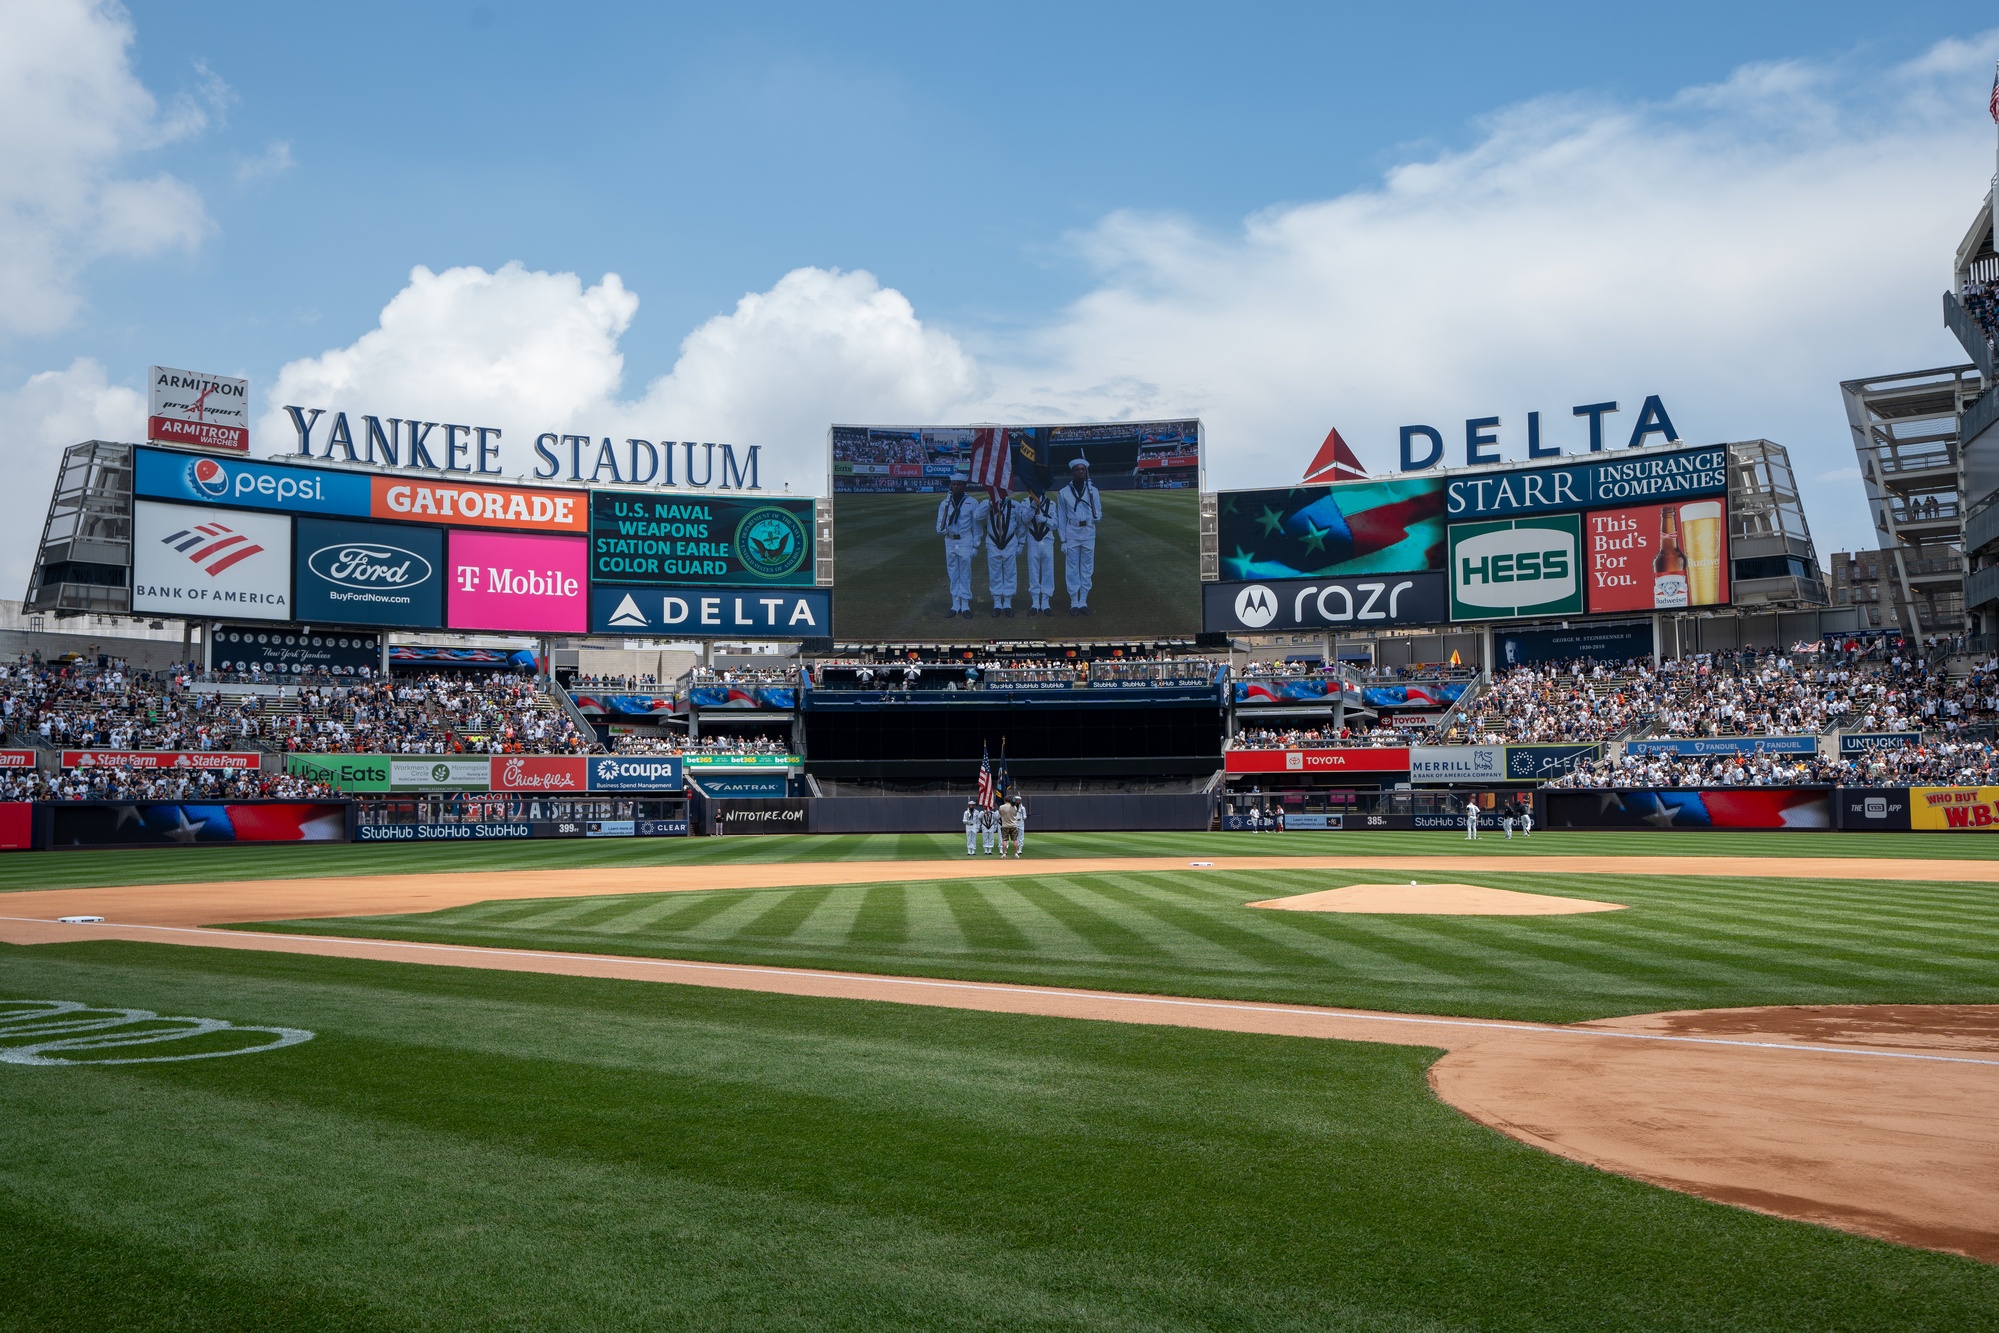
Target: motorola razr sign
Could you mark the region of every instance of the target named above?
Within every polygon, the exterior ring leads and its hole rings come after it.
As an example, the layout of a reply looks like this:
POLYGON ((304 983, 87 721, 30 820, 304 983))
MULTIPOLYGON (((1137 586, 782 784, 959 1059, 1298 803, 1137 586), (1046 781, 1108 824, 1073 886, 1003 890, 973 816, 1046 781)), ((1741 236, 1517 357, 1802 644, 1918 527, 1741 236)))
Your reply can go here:
POLYGON ((1575 513, 1452 525, 1448 530, 1450 618, 1454 622, 1584 613, 1584 584, 1581 576, 1582 518, 1575 513))
POLYGON ((444 625, 444 535, 441 529, 303 518, 297 519, 297 614, 301 621, 425 628, 444 625))
POLYGON ((1415 572, 1388 575, 1203 584, 1203 630, 1212 633, 1251 633, 1436 624, 1446 620, 1445 574, 1435 572, 1415 572))

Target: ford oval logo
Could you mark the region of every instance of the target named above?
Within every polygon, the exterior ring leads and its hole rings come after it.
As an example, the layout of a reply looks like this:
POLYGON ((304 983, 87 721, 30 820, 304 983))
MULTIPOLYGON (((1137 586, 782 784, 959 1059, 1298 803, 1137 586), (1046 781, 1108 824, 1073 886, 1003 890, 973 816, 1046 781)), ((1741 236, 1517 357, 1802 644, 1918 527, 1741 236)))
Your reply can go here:
POLYGON ((357 590, 411 588, 426 582, 433 574, 430 562, 416 553, 384 543, 366 542, 346 542, 319 548, 308 557, 307 566, 321 578, 336 585, 357 590))

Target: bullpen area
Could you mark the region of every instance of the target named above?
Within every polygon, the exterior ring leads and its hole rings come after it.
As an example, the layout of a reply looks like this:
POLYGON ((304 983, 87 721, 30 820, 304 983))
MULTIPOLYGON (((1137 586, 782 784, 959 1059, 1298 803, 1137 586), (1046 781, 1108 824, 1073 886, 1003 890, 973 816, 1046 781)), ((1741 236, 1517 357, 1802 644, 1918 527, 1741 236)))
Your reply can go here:
POLYGON ((1024 858, 965 857, 962 837, 910 835, 17 854, 0 869, 0 1204, 12 1254, 4 1314, 18 1327, 1913 1328, 1989 1327, 1999 1286, 1999 846, 1973 836, 1550 833, 1467 844, 1459 834, 1032 834, 1024 858))

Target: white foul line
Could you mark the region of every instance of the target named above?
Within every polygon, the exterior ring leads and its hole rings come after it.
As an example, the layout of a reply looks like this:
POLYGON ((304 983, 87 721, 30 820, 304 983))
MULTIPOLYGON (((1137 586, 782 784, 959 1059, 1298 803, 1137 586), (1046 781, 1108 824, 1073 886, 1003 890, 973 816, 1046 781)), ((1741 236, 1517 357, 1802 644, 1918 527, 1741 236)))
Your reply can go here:
MULTIPOLYGON (((106 927, 194 934, 224 938, 303 941, 539 960, 564 959, 675 970, 847 981, 934 989, 1072 999, 1383 1023, 1766 1049, 1999 1067, 1999 1060, 1877 1049, 1629 1032, 1611 1029, 1347 1011, 1304 1006, 1271 1006, 1236 1002, 1070 990, 1027 984, 997 984, 765 966, 445 944, 418 941, 226 930, 198 927, 132 926, 106 922, 106 927)), ((44 919, 0 916, 0 920, 55 924, 44 919)))

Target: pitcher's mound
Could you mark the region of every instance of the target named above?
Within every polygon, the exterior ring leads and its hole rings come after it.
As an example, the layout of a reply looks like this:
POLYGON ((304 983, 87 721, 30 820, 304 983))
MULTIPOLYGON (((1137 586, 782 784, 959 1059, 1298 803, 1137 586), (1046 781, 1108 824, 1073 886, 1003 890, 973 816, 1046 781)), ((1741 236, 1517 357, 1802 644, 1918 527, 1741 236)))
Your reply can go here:
POLYGON ((1522 892, 1457 883, 1416 884, 1356 884, 1337 889, 1249 903, 1251 907, 1298 911, 1382 914, 1485 915, 1504 916, 1570 914, 1624 910, 1621 904, 1522 892))

